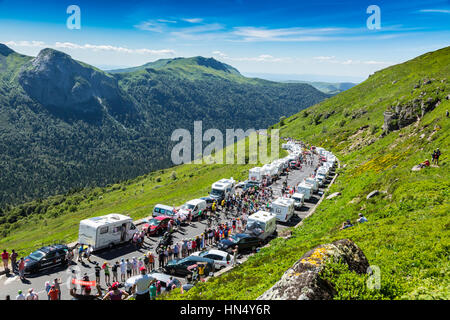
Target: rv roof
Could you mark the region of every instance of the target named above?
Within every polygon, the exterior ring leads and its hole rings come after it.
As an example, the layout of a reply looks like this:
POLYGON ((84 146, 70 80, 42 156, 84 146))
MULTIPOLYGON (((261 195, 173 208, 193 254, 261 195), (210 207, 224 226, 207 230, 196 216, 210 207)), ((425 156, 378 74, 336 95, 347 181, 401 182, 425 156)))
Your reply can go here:
POLYGON ((272 204, 276 205, 285 206, 289 206, 291 203, 290 199, 286 198, 285 198, 279 197, 281 198, 277 198, 275 201, 274 200, 272 204))
POLYGON ((106 222, 116 222, 129 219, 131 218, 124 215, 115 213, 112 214, 110 214, 102 216, 85 219, 87 220, 94 223, 98 224, 106 222))
POLYGON ((249 216, 248 219, 256 219, 260 220, 264 222, 266 222, 276 217, 276 215, 272 213, 260 210, 260 211, 257 212, 249 216))

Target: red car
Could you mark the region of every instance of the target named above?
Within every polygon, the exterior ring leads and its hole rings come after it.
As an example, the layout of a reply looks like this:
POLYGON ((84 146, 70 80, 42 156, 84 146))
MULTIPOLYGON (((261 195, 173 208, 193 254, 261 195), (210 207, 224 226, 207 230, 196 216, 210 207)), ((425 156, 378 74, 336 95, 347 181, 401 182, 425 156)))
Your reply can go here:
POLYGON ((147 220, 147 222, 142 226, 143 231, 145 231, 147 235, 151 236, 152 235, 156 235, 164 233, 167 229, 167 226, 170 220, 174 225, 174 221, 171 217, 165 216, 158 216, 147 220))

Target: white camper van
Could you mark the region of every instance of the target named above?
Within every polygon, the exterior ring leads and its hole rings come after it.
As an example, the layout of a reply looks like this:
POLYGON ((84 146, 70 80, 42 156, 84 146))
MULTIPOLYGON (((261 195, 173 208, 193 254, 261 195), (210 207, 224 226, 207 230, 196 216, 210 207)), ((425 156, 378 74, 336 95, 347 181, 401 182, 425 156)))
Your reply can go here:
POLYGON ((235 191, 235 187, 236 183, 234 179, 232 177, 229 179, 222 179, 212 184, 212 188, 210 193, 210 197, 214 198, 219 203, 222 199, 226 199, 229 195, 232 195, 235 191))
POLYGON ((302 193, 294 193, 291 199, 295 200, 294 201, 294 207, 295 209, 299 209, 303 206, 304 202, 304 194, 302 193))
POLYGON ((262 240, 266 240, 266 239, 274 234, 276 230, 276 215, 269 212, 263 211, 261 210, 253 214, 248 217, 245 232, 256 236, 262 240))
POLYGON ((313 178, 309 177, 304 180, 307 184, 311 184, 313 187, 313 193, 317 192, 319 187, 319 184, 317 180, 313 178))
POLYGON ((261 167, 256 167, 249 169, 249 174, 248 181, 252 183, 258 184, 262 182, 263 178, 263 171, 261 167))
POLYGON ((312 185, 308 184, 304 182, 301 182, 297 187, 297 192, 299 193, 303 193, 304 195, 304 200, 310 200, 310 199, 312 196, 313 191, 312 189, 312 185))
POLYGON ((130 241, 137 230, 131 218, 124 215, 114 213, 103 216, 90 218, 80 221, 78 243, 85 245, 91 245, 94 251, 100 249, 113 246, 114 245, 130 241))
POLYGON ((271 207, 271 212, 276 215, 277 220, 282 222, 286 222, 290 220, 294 213, 294 204, 295 202, 291 200, 293 199, 284 198, 280 197, 273 201, 271 207))

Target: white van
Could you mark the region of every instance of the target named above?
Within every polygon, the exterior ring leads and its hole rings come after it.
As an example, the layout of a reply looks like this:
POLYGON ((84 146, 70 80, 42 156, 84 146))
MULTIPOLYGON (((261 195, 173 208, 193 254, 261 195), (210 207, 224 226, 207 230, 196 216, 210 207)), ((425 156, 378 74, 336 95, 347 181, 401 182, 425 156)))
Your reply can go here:
POLYGON ((280 221, 281 222, 285 222, 289 221, 294 214, 294 207, 295 201, 292 201, 292 199, 284 198, 280 197, 273 201, 271 205, 271 212, 276 215, 276 220, 280 221))
POLYGON ((229 195, 231 195, 235 193, 235 187, 236 183, 234 179, 232 177, 229 179, 222 179, 212 184, 211 192, 210 193, 210 197, 214 198, 219 203, 222 199, 226 199, 229 195))
POLYGON ((295 200, 294 201, 294 207, 295 209, 299 209, 303 206, 304 202, 304 194, 302 193, 294 193, 291 199, 295 200))
POLYGON ((157 204, 154 208, 152 214, 153 217, 161 216, 162 215, 164 216, 175 217, 176 214, 175 209, 174 207, 161 204, 157 204))
POLYGON ((309 177, 304 180, 307 184, 311 184, 313 187, 313 193, 317 192, 319 187, 319 184, 317 180, 313 178, 309 177))
POLYGON ((245 231, 246 233, 254 235, 262 240, 266 240, 266 239, 274 234, 276 230, 276 215, 269 212, 263 211, 261 210, 251 215, 247 219, 247 223, 245 231))
POLYGON ((108 247, 112 247, 114 245, 130 241, 137 229, 130 217, 123 215, 114 213, 103 216, 90 218, 80 221, 78 243, 85 245, 91 245, 94 251, 97 250, 108 247))
POLYGON ((207 205, 205 200, 199 199, 195 199, 189 201, 182 205, 178 212, 179 215, 183 215, 187 216, 190 212, 191 213, 193 218, 197 217, 200 210, 203 211, 205 210, 207 205))
POLYGON ((297 187, 297 193, 300 193, 304 194, 304 200, 310 200, 311 197, 313 192, 312 187, 313 186, 304 182, 301 182, 297 187))

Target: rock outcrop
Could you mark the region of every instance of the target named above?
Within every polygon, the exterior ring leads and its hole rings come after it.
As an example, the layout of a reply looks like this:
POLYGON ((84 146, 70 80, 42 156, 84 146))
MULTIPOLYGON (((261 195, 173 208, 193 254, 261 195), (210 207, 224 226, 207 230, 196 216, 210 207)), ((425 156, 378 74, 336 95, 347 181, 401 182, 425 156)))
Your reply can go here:
POLYGON ((350 270, 360 274, 366 273, 369 263, 363 252, 358 246, 348 239, 342 239, 329 244, 321 245, 308 252, 291 268, 287 270, 279 281, 271 288, 259 297, 258 300, 325 300, 332 299, 336 292, 332 285, 327 281, 321 278, 321 272, 328 261, 332 261, 347 264, 350 270))
POLYGON ((397 105, 390 108, 390 110, 384 112, 384 123, 382 127, 385 133, 388 133, 395 130, 398 130, 411 124, 415 122, 419 119, 423 117, 426 113, 434 109, 440 102, 438 98, 431 98, 431 97, 425 100, 421 99, 415 99, 406 103, 397 103, 397 105))
POLYGON ((340 192, 336 192, 332 194, 329 195, 329 197, 328 195, 326 199, 329 200, 341 195, 341 194, 340 192))

